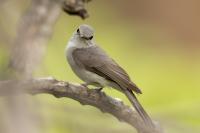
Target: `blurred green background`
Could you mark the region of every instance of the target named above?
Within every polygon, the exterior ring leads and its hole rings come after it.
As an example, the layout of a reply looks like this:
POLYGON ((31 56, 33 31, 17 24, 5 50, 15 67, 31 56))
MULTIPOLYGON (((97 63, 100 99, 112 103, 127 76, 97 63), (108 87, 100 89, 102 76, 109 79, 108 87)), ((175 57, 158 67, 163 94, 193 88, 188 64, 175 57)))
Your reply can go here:
MULTIPOLYGON (((58 79, 78 83, 83 83, 72 71, 66 61, 64 52, 66 45, 72 34, 76 30, 79 25, 84 23, 93 26, 95 30, 95 39, 97 43, 127 71, 131 78, 142 90, 144 94, 137 96, 144 107, 151 116, 163 126, 167 133, 200 133, 200 127, 200 51, 199 42, 189 41, 184 40, 185 37, 177 37, 180 32, 164 32, 168 27, 163 26, 162 20, 157 23, 144 17, 138 17, 136 9, 131 7, 136 7, 132 1, 100 1, 94 0, 88 4, 87 8, 91 17, 82 21, 79 17, 69 16, 64 13, 61 14, 57 22, 51 39, 48 44, 44 60, 41 66, 35 74, 36 77, 52 76, 58 79)), ((42 94, 29 98, 36 101, 38 107, 36 110, 40 115, 45 124, 42 124, 45 133, 79 133, 80 131, 83 133, 131 133, 135 131, 132 127, 125 123, 119 121, 109 114, 104 114, 97 109, 90 106, 84 106, 73 100, 66 98, 58 99, 50 95, 42 94)), ((8 53, 6 45, 0 45, 0 69, 2 70, 6 67, 8 53)), ((111 96, 122 99, 126 104, 130 104, 124 95, 112 89, 106 88, 103 90, 111 96)), ((22 13, 26 7, 26 3, 22 6, 16 2, 14 6, 22 13)), ((12 25, 17 25, 18 18, 17 15, 12 25)), ((1 26, 5 24, 1 16, 1 26)), ((13 35, 12 31, 8 28, 8 32, 13 35)))

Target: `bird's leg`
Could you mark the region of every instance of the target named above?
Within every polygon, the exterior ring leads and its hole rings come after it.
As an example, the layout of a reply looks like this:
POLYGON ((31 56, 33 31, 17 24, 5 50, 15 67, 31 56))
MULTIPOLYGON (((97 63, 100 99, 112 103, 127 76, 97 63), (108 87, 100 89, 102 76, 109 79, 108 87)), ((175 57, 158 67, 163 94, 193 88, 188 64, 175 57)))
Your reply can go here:
POLYGON ((102 87, 97 87, 99 88, 95 88, 98 92, 102 92, 100 91, 104 88, 102 87))
POLYGON ((94 83, 90 83, 93 85, 97 87, 98 88, 95 88, 93 89, 99 92, 104 88, 102 85, 97 82, 92 82, 94 83))
POLYGON ((82 83, 81 85, 87 88, 88 88, 89 83, 85 82, 87 83, 82 83))

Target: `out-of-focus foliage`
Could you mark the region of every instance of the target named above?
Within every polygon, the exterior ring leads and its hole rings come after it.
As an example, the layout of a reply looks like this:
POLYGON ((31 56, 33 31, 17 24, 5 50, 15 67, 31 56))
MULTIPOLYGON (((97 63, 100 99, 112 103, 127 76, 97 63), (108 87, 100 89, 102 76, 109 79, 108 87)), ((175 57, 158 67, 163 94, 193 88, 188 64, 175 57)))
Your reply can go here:
MULTIPOLYGON (((172 133, 196 133, 200 132, 200 88, 200 49, 199 45, 191 45, 191 42, 187 42, 183 39, 179 41, 172 36, 164 34, 163 30, 160 26, 156 26, 151 22, 134 17, 136 10, 126 10, 126 8, 121 8, 129 5, 129 9, 134 2, 128 1, 120 1, 123 6, 119 6, 118 2, 97 1, 93 0, 88 6, 88 10, 90 13, 90 17, 84 21, 77 17, 73 17, 62 13, 56 24, 52 38, 48 45, 45 57, 44 62, 35 74, 38 77, 50 75, 62 80, 81 83, 82 81, 75 76, 66 62, 64 51, 67 42, 72 34, 80 24, 84 23, 92 25, 96 31, 95 38, 96 42, 125 69, 136 84, 142 88, 143 94, 138 97, 145 108, 151 115, 154 119, 159 121, 166 131, 172 133)), ((46 122, 42 125, 45 133, 79 133, 80 131, 83 133, 109 133, 113 132, 118 133, 130 133, 135 131, 129 125, 120 122, 113 117, 107 114, 103 114, 98 110, 89 106, 82 106, 77 102, 66 98, 58 99, 48 95, 39 95, 30 98, 35 100, 40 103, 35 111, 39 111, 41 119, 46 122)), ((0 71, 5 68, 7 60, 7 52, 5 52, 6 47, 0 44, 0 71)), ((106 88, 103 90, 108 94, 120 98, 128 104, 130 104, 124 95, 112 89, 106 88)), ((169 8, 168 15, 173 15, 177 11, 171 12, 169 8)), ((175 34, 183 33, 179 31, 175 34)), ((1 74, 0 78, 3 78, 1 74)), ((179 23, 178 19, 176 22, 179 23)), ((168 18, 173 19, 173 17, 168 18)))

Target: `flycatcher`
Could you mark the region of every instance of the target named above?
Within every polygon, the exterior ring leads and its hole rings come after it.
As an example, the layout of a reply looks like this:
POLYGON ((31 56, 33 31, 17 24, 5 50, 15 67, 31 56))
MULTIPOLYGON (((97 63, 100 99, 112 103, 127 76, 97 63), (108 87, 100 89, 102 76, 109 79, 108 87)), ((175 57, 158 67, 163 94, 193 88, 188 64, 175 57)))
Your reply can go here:
POLYGON ((153 125, 151 118, 150 118, 141 105, 137 99, 134 93, 140 94, 142 93, 140 89, 132 82, 129 76, 123 68, 118 65, 115 61, 106 54, 104 50, 97 46, 93 39, 94 35, 94 31, 92 27, 88 25, 82 24, 84 25, 80 25, 78 29, 73 33, 73 35, 69 41, 67 46, 66 49, 66 57, 72 69, 77 76, 84 81, 86 86, 89 85, 93 85, 102 88, 108 86, 114 88, 123 93, 126 95, 134 107, 146 124, 151 125, 153 125))

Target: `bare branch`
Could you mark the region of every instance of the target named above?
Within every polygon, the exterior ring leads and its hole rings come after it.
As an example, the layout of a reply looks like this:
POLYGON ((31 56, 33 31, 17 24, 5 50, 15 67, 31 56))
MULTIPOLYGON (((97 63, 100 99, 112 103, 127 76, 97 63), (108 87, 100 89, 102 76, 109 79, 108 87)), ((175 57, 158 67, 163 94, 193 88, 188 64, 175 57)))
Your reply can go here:
MULTIPOLYGON (((126 122, 136 128, 139 133, 161 133, 161 129, 156 124, 155 129, 146 126, 143 122, 139 115, 131 108, 123 104, 123 102, 108 96, 103 92, 100 92, 96 90, 91 90, 82 86, 69 83, 68 82, 60 81, 51 78, 29 79, 32 77, 32 73, 39 64, 44 53, 46 43, 49 39, 52 33, 52 28, 58 17, 60 12, 59 4, 60 0, 32 0, 30 7, 21 19, 14 44, 13 50, 11 52, 10 67, 24 78, 28 78, 24 80, 14 80, 0 81, 0 96, 13 94, 14 95, 25 92, 31 94, 37 94, 46 93, 54 95, 56 97, 67 97, 79 101, 83 105, 90 105, 95 107, 99 109, 103 112, 109 113, 111 114, 121 121, 126 122)), ((10 103, 12 103, 17 107, 10 106, 9 111, 10 121, 14 120, 13 124, 9 125, 14 126, 13 131, 20 127, 21 129, 16 132, 24 133, 30 130, 34 133, 38 131, 33 130, 33 128, 27 126, 34 125, 27 119, 29 115, 25 113, 30 111, 21 108, 23 104, 24 106, 27 100, 22 97, 16 98, 18 99, 13 98, 10 103), (17 120, 23 115, 26 119, 19 121, 17 120), (27 130, 21 128, 27 127, 27 130), (14 109, 16 113, 12 113, 14 109)), ((81 16, 82 18, 86 18, 88 14, 84 6, 86 2, 91 0, 65 0, 63 6, 63 10, 69 14, 81 16)))
POLYGON ((60 11, 59 2, 55 0, 32 0, 32 2, 30 6, 20 21, 18 29, 16 38, 14 42, 13 48, 11 52, 10 67, 10 68, 24 77, 29 78, 32 76, 32 73, 37 67, 40 63, 45 50, 45 45, 49 39, 52 33, 52 29, 60 13, 60 11))
POLYGON ((93 89, 89 89, 83 86, 70 83, 62 81, 59 81, 53 78, 40 78, 36 79, 20 81, 15 80, 4 81, 0 81, 0 94, 2 95, 9 94, 7 87, 10 86, 9 88, 13 88, 13 86, 25 90, 21 92, 26 92, 30 94, 37 94, 46 93, 51 94, 58 98, 63 97, 67 97, 75 100, 80 102, 83 105, 90 105, 95 107, 99 109, 103 112, 109 113, 116 117, 118 120, 123 121, 135 127, 138 132, 139 133, 160 133, 162 132, 160 126, 159 126, 155 124, 155 129, 152 129, 146 126, 140 117, 131 107, 127 106, 121 101, 113 98, 107 95, 103 92, 93 89))
MULTIPOLYGON (((50 37, 51 36, 53 27, 61 11, 58 0, 32 0, 29 6, 19 21, 19 26, 17 27, 16 36, 14 41, 12 40, 13 44, 10 57, 9 63, 9 67, 11 71, 7 71, 6 76, 9 78, 31 78, 34 71, 39 65, 44 54, 46 44, 50 37)), ((16 93, 11 97, 6 97, 7 105, 6 103, 4 109, 6 109, 5 114, 6 112, 6 119, 7 123, 3 121, 6 131, 2 131, 4 132, 11 133, 15 132, 16 133, 38 133, 40 128, 37 124, 38 120, 33 118, 32 114, 36 112, 23 107, 29 105, 27 98, 23 95, 15 95, 20 93, 20 86, 7 86, 3 88, 12 90, 10 93, 16 93)), ((13 10, 8 10, 11 11, 13 10)))

